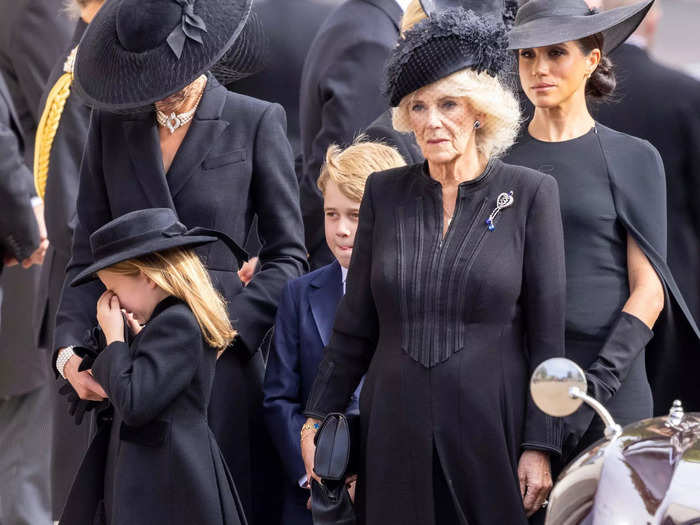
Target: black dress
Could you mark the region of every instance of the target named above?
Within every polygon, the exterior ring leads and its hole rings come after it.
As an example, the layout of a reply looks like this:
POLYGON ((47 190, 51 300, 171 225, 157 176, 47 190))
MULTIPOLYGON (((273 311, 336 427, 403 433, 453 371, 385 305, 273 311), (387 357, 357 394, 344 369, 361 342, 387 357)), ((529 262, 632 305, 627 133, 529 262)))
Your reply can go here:
MULTIPOLYGON (((627 232, 617 213, 607 167, 598 139, 596 129, 592 128, 588 133, 575 139, 558 142, 544 142, 531 137, 526 131, 507 156, 508 162, 532 168, 551 175, 558 181, 565 241, 567 292, 566 321, 566 356, 585 369, 594 362, 630 294, 627 269, 627 232)), ((623 425, 652 416, 653 403, 645 368, 645 356, 643 350, 632 364, 629 373, 616 394, 606 405, 617 422, 623 425)), ((599 418, 595 418, 576 450, 580 450, 602 437, 604 428, 599 418)))
POLYGON ((517 465, 523 447, 559 453, 560 442, 559 426, 528 402, 527 386, 532 369, 545 359, 563 355, 565 290, 563 237, 556 182, 550 176, 492 160, 479 178, 460 184, 454 220, 443 238, 442 186, 419 164, 373 174, 367 181, 347 284, 347 292, 338 308, 332 336, 307 403, 307 415, 321 418, 331 411, 343 411, 362 375, 366 372, 360 403, 362 461, 357 489, 358 522, 371 525, 398 524, 402 525, 527 523, 517 480, 517 465), (484 223, 495 208, 498 196, 512 191, 514 202, 495 216, 493 232, 484 223), (456 519, 435 516, 447 500, 456 519))

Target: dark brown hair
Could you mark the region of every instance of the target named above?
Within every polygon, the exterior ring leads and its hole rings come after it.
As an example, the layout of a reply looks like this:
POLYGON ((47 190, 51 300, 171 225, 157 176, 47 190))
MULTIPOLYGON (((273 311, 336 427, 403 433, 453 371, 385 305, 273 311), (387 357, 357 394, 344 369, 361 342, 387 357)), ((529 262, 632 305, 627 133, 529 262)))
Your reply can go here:
POLYGON ((601 59, 597 67, 588 80, 586 86, 585 94, 588 99, 598 102, 611 98, 616 86, 615 74, 611 60, 603 54, 604 41, 602 33, 598 33, 584 38, 577 41, 578 46, 586 56, 593 50, 597 48, 601 51, 601 59))

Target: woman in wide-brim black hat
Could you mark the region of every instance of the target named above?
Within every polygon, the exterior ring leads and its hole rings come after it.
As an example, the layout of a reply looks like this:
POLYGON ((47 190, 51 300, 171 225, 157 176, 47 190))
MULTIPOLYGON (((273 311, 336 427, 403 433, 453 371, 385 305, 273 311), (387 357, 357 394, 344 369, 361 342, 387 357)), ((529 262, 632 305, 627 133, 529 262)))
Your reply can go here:
MULTIPOLYGON (((587 104, 611 95, 615 85, 613 67, 606 55, 632 34, 652 5, 650 0, 603 12, 590 9, 583 0, 533 0, 521 7, 509 36, 511 49, 517 50, 521 88, 535 107, 534 116, 507 157, 507 161, 548 172, 559 182, 566 249, 567 283, 567 315, 566 355, 587 370, 589 393, 608 408, 617 422, 623 425, 652 415, 654 406, 645 367, 645 348, 653 336, 652 328, 663 321, 664 344, 671 345, 678 334, 694 334, 688 343, 697 347, 697 330, 666 264, 666 208, 664 170, 658 152, 651 144, 600 125, 592 118, 587 104), (659 314, 681 309, 671 316, 659 314), (675 318, 674 326, 666 323, 675 318)), ((583 407, 567 420, 568 432, 565 454, 569 458, 603 436, 603 423, 587 407, 583 407)), ((667 411, 669 407, 657 406, 657 412, 667 411)))
POLYGON ((362 375, 366 373, 360 401, 361 455, 355 500, 360 524, 373 525, 527 524, 527 517, 541 508, 551 487, 550 455, 559 455, 559 426, 530 403, 527 388, 532 368, 549 357, 563 355, 565 294, 563 236, 556 185, 552 177, 497 159, 514 142, 520 117, 517 101, 505 79, 511 70, 504 24, 459 8, 436 12, 407 31, 388 61, 385 92, 393 109, 394 128, 414 135, 426 162, 373 174, 367 181, 344 299, 337 311, 332 335, 308 400, 301 445, 308 475, 313 476, 314 425, 330 412, 342 411, 362 375))
MULTIPOLYGON (((266 435, 261 411, 263 362, 259 347, 272 325, 279 295, 288 279, 302 275, 307 265, 292 153, 286 135, 284 111, 280 106, 230 92, 215 79, 222 72, 228 81, 258 70, 263 64, 266 40, 259 24, 249 16, 252 0, 109 0, 98 13, 78 46, 74 87, 81 98, 94 107, 81 170, 72 258, 66 272, 68 282, 94 262, 89 242, 90 233, 125 213, 147 208, 173 208, 182 224, 207 226, 221 230, 243 247, 256 217, 260 236, 259 269, 245 287, 238 274, 239 262, 224 248, 214 244, 198 247, 213 282, 228 304, 230 316, 238 334, 219 361, 208 419, 234 477, 250 524, 275 523, 280 502, 268 494, 277 494, 282 481, 273 447, 266 435)), ((57 317, 55 344, 62 367, 58 369, 85 399, 100 399, 90 375, 77 370, 81 360, 70 352, 94 322, 94 303, 100 292, 98 283, 79 287, 65 286, 57 317)))

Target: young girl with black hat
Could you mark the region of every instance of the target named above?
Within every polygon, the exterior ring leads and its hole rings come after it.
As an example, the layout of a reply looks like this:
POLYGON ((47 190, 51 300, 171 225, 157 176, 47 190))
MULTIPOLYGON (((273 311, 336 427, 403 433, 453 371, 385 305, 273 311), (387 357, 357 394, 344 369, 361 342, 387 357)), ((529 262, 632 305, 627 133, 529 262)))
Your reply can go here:
MULTIPOLYGON (((658 153, 650 143, 612 130, 594 122, 586 103, 611 95, 615 87, 614 74, 607 56, 635 30, 654 2, 649 0, 600 13, 589 8, 583 0, 532 0, 519 9, 514 26, 509 34, 510 48, 518 52, 520 81, 525 93, 535 107, 534 117, 505 160, 551 174, 559 184, 565 238, 567 281, 566 355, 587 370, 589 394, 605 405, 619 424, 624 425, 651 416, 656 403, 656 413, 669 411, 673 397, 682 391, 677 387, 669 352, 649 351, 652 358, 665 360, 652 398, 645 367, 645 348, 652 338, 654 326, 663 335, 652 340, 668 348, 676 345, 680 337, 686 338, 681 348, 692 348, 696 363, 699 359, 697 330, 666 263, 666 208, 664 169, 658 153)), ((603 436, 603 426, 590 409, 584 407, 568 419, 568 459, 603 436)))
POLYGON ((246 522, 231 476, 208 424, 206 415, 212 388, 217 354, 226 348, 235 335, 227 314, 225 302, 213 286, 208 273, 192 248, 222 239, 237 258, 244 259, 245 253, 221 232, 199 228, 187 230, 170 209, 151 209, 132 212, 110 222, 92 234, 90 239, 95 261, 72 281, 73 286, 99 278, 107 289, 97 301, 97 318, 108 346, 93 360, 92 373, 109 398, 113 412, 111 418, 102 414, 100 428, 87 453, 75 481, 60 523, 67 525, 93 523, 109 525, 167 524, 240 525, 246 522), (124 319, 134 337, 129 344, 124 337, 124 319))

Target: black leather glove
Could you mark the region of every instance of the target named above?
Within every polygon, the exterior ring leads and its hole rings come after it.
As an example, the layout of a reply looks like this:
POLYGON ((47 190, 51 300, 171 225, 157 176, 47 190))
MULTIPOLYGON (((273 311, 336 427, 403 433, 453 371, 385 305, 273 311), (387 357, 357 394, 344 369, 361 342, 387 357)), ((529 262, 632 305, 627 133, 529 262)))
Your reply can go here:
POLYGON ((80 425, 82 423, 85 413, 95 409, 101 402, 85 400, 80 399, 76 392, 68 381, 64 381, 64 383, 58 390, 59 394, 65 396, 69 406, 68 411, 69 415, 73 416, 76 425, 80 425))
MULTIPOLYGON (((622 311, 616 322, 613 326, 597 358, 586 371, 587 387, 587 393, 601 403, 605 404, 613 397, 625 379, 634 361, 653 336, 653 331, 648 328, 646 324, 633 315, 622 311)), ((576 435, 576 441, 581 438, 590 425, 595 413, 587 404, 583 404, 575 413, 565 419, 568 433, 576 435)))

